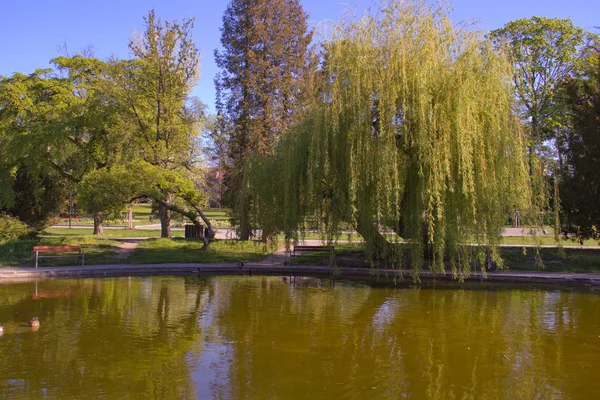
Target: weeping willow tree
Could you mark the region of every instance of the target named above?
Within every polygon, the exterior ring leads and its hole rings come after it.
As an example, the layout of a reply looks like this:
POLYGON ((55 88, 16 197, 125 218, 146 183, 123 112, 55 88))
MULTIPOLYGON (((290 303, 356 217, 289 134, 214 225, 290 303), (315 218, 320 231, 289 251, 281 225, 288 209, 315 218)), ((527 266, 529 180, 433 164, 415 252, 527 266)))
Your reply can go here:
POLYGON ((444 6, 422 2, 391 2, 375 15, 365 15, 357 22, 348 22, 338 26, 324 45, 323 79, 326 83, 319 102, 307 118, 281 139, 276 156, 254 158, 248 164, 245 188, 255 203, 257 223, 270 235, 283 231, 288 239, 294 238, 308 216, 318 218, 328 239, 333 241, 342 226, 350 224, 365 238, 371 255, 418 272, 426 258, 433 270, 443 272, 449 266, 456 277, 467 276, 474 260, 479 259, 483 269, 487 258, 499 261, 496 245, 510 209, 530 209, 531 195, 520 125, 513 111, 513 94, 510 84, 512 69, 505 56, 494 51, 480 32, 453 26, 444 6), (400 247, 381 233, 393 229, 405 243, 400 247), (464 246, 474 241, 484 246, 464 246))

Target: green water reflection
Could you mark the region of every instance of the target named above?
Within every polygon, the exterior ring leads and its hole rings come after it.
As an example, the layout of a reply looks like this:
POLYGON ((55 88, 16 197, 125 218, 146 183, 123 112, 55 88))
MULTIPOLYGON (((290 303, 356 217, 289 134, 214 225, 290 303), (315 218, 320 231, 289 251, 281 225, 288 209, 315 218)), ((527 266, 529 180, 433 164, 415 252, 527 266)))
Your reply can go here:
POLYGON ((385 288, 311 278, 247 277, 187 278, 175 277, 128 278, 71 280, 0 285, 0 321, 6 326, 0 340, 0 398, 118 398, 329 399, 333 398, 366 399, 422 398, 441 399, 600 399, 600 293, 531 289, 475 290, 473 286, 461 289, 437 288, 385 288), (42 326, 35 332, 28 327, 27 320, 38 315, 42 326))

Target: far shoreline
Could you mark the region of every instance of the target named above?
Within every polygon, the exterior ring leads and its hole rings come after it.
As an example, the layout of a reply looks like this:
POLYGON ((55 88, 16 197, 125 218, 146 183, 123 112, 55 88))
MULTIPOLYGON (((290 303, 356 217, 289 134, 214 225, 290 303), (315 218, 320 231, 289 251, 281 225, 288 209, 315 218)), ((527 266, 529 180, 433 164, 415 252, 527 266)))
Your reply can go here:
MULTIPOLYGON (((250 262, 243 265, 232 263, 209 263, 129 264, 115 264, 80 266, 47 267, 35 268, 30 267, 0 268, 0 284, 57 279, 111 277, 171 275, 176 276, 253 275, 278 276, 313 276, 349 280, 365 278, 385 282, 402 282, 419 285, 414 281, 411 270, 357 268, 349 267, 333 267, 314 265, 285 265, 280 263, 258 262, 250 262)), ((467 282, 515 284, 516 287, 523 284, 549 284, 567 288, 574 287, 600 287, 600 273, 584 273, 500 270, 484 273, 480 271, 472 272, 470 276, 463 281, 467 282)), ((426 271, 419 271, 419 279, 424 283, 435 282, 461 284, 449 271, 443 274, 426 271)))

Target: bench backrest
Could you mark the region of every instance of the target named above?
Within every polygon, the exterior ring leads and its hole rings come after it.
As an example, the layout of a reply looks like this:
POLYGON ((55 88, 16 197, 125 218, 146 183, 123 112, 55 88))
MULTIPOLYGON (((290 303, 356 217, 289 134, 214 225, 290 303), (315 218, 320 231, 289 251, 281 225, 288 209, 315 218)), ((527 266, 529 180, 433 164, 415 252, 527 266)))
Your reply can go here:
POLYGON ((296 246, 295 245, 294 250, 305 250, 309 251, 313 250, 317 251, 320 250, 325 251, 329 251, 333 250, 333 247, 331 246, 296 246))
POLYGON ((77 252, 81 251, 81 247, 79 246, 70 246, 66 245, 64 246, 34 246, 33 249, 34 252, 47 253, 73 252, 77 252))

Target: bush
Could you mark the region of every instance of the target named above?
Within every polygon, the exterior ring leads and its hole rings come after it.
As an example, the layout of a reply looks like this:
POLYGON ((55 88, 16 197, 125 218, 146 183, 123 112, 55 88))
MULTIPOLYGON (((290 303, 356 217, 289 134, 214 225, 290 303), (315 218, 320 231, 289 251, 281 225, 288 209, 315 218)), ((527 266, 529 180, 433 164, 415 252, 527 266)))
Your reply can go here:
POLYGON ((1 213, 0 216, 0 242, 10 240, 14 240, 26 237, 31 233, 27 225, 22 222, 18 219, 7 214, 1 213))
POLYGON ((37 244, 37 239, 23 239, 21 240, 10 240, 4 241, 0 240, 0 267, 19 266, 30 264, 32 255, 32 247, 37 244))

